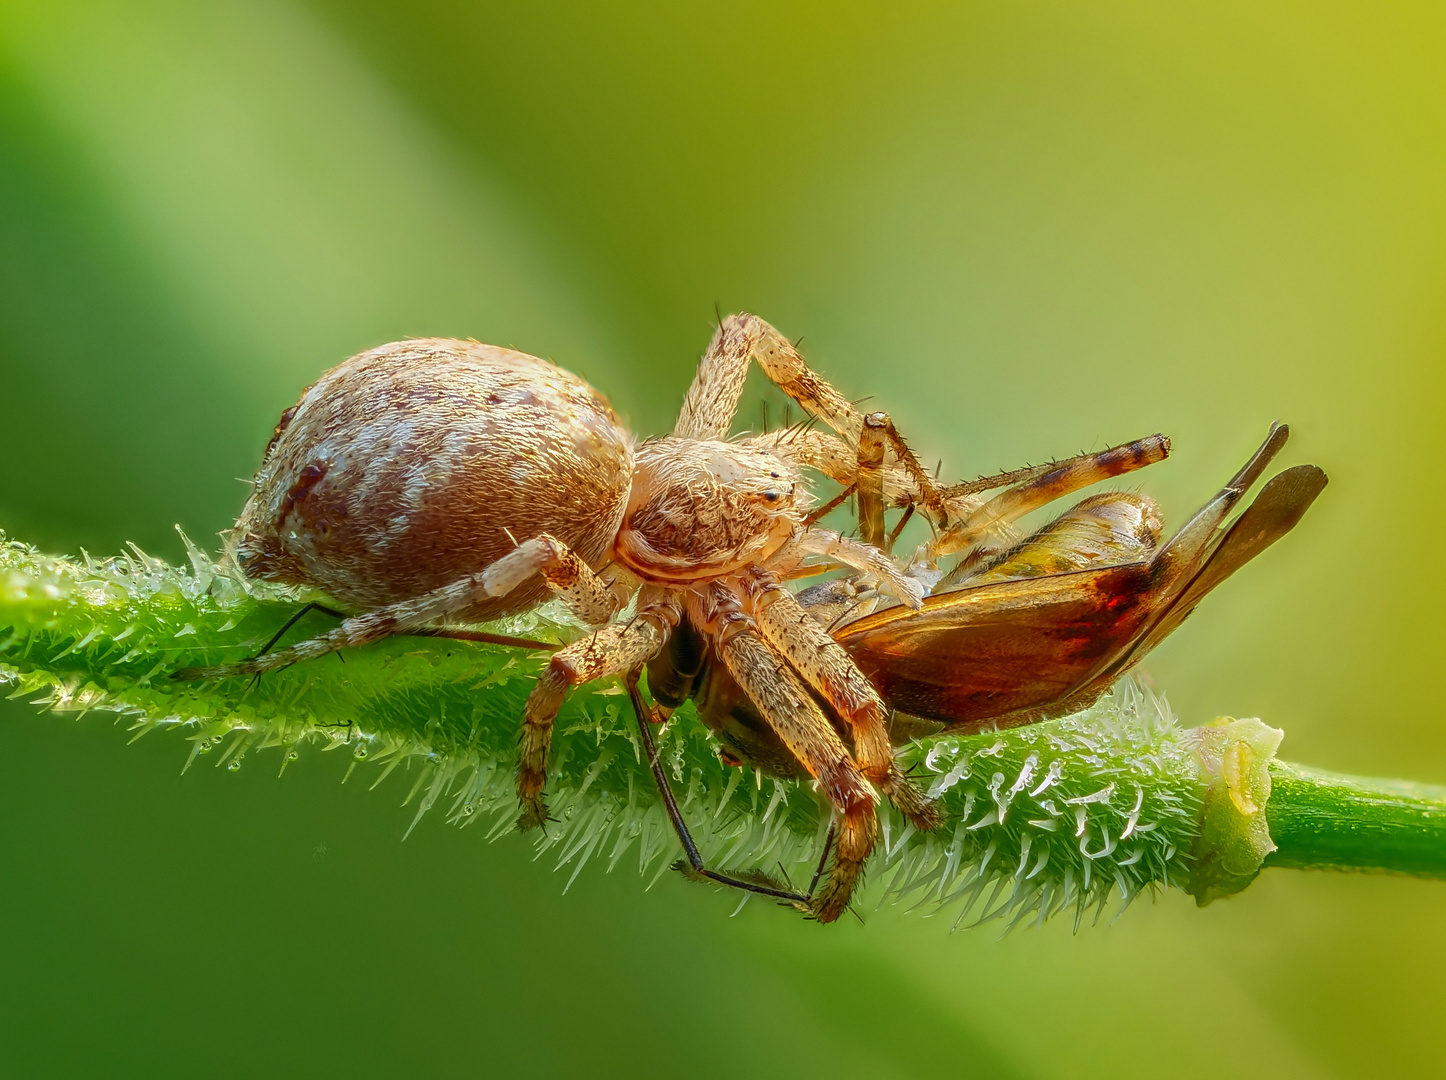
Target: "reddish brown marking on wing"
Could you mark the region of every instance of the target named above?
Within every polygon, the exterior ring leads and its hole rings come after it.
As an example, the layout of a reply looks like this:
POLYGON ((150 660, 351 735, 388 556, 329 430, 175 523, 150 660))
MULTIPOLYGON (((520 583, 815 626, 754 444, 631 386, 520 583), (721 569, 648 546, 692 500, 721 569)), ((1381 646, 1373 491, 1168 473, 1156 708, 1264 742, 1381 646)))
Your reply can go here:
POLYGON ((967 731, 992 723, 1021 723, 1056 714, 1063 702, 1074 703, 1077 685, 1135 637, 1150 616, 1152 572, 1148 563, 1138 563, 994 583, 926 598, 922 612, 892 610, 857 621, 835 635, 893 708, 945 722, 951 731, 967 731))

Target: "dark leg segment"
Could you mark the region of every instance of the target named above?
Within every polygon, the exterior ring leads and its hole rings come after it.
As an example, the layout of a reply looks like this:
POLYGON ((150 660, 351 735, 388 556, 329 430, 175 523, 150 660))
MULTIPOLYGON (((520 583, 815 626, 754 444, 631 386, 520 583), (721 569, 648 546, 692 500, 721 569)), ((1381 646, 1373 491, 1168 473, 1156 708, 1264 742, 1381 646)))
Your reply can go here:
POLYGON ((295 624, 313 610, 319 611, 324 614, 339 619, 344 619, 346 614, 316 602, 308 602, 290 617, 263 646, 256 655, 262 656, 268 653, 295 624))
MULTIPOLYGON (((1027 513, 1087 485, 1141 468, 1164 459, 1169 454, 1169 440, 1162 435, 1153 435, 1135 442, 1058 462, 1034 471, 1030 476, 954 521, 932 544, 933 555, 941 556, 961 551, 1027 513)), ((954 498, 970 485, 961 485, 945 492, 947 498, 954 498)))
POLYGON ((558 651, 561 645, 526 638, 476 631, 442 628, 425 628, 406 632, 405 636, 416 636, 458 640, 540 651, 558 651))
MULTIPOLYGON (((687 827, 660 761, 651 730, 651 709, 643 700, 638 684, 640 669, 634 669, 626 675, 625 683, 635 713, 648 762, 671 823, 687 856, 687 866, 678 865, 688 876, 717 883, 785 901, 807 911, 813 887, 805 894, 790 890, 760 872, 746 878, 726 875, 707 868, 687 827)), ((833 837, 833 829, 831 825, 824 855, 814 876, 815 886, 822 871, 833 837)))

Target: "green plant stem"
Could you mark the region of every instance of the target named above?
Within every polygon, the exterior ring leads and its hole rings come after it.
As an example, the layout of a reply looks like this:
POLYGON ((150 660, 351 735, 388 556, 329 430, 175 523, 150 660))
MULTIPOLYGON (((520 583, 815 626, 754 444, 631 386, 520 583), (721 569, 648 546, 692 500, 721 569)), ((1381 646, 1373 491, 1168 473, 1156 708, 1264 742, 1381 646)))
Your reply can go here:
POLYGON ((1265 867, 1391 872, 1425 878, 1446 879, 1446 787, 1349 776, 1327 772, 1276 760, 1270 765, 1272 793, 1266 809, 1270 835, 1278 849, 1265 858, 1265 867))
MULTIPOLYGON (((879 844, 870 864, 871 894, 883 902, 1009 925, 1069 911, 1076 920, 1160 887, 1183 889, 1203 904, 1246 888, 1264 866, 1385 871, 1446 878, 1446 790, 1333 776, 1273 760, 1283 734, 1255 719, 1223 719, 1195 728, 1180 728, 1163 701, 1126 682, 1089 709, 1055 721, 971 736, 931 738, 900 748, 899 760, 937 800, 945 824, 920 834, 885 804, 879 844)), ((155 729, 179 732, 191 745, 190 761, 208 760, 233 771, 270 750, 281 769, 305 756, 338 751, 380 780, 397 772, 418 819, 433 807, 458 824, 478 824, 491 837, 511 836, 518 815, 514 783, 518 718, 544 659, 535 653, 458 641, 399 637, 248 680, 176 681, 168 673, 254 654, 298 608, 303 596, 242 579, 187 543, 190 566, 176 568, 138 552, 107 560, 49 558, 0 534, 0 691, 72 716, 98 710, 123 717, 137 735, 155 729)), ((570 696, 556 725, 547 780, 553 824, 530 835, 574 876, 588 863, 632 865, 648 880, 665 873, 679 853, 620 685, 601 680, 570 696)), ((716 871, 764 869, 807 881, 828 827, 827 806, 812 785, 726 767, 705 727, 685 707, 658 733, 663 766, 705 861, 716 871)), ((582 632, 535 611, 491 630, 561 641, 582 632)), ((331 623, 317 615, 294 631, 299 638, 331 623)))

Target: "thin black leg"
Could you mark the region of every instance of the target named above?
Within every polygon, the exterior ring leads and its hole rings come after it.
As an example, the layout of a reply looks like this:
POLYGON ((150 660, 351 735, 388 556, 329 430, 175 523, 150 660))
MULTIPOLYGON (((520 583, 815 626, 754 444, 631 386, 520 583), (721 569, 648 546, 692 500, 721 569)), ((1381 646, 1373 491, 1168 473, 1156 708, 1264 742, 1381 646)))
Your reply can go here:
POLYGON ((282 626, 267 642, 255 656, 260 657, 269 652, 298 621, 311 611, 316 610, 338 619, 344 619, 346 614, 316 602, 308 602, 289 618, 282 626))
MULTIPOLYGON (((805 894, 776 885, 729 876, 707 868, 684 821, 665 773, 660 762, 650 728, 650 711, 643 701, 638 685, 639 669, 628 674, 625 681, 639 727, 649 765, 671 822, 687 857, 687 862, 693 876, 750 892, 775 898, 806 908, 810 901, 813 887, 805 894)), ((831 825, 824 857, 832 846, 833 830, 831 825)), ((814 879, 815 886, 823 867, 822 860, 814 879)))
MULTIPOLYGON (((428 628, 409 631, 405 636, 418 636, 471 641, 539 651, 555 651, 561 646, 532 639, 486 632, 444 628, 428 628)), ((307 614, 314 610, 338 619, 344 619, 346 614, 316 602, 308 602, 292 615, 258 652, 257 657, 267 654, 295 624, 307 614)))
POLYGON ((831 821, 822 851, 808 890, 808 896, 812 897, 823 874, 829 854, 833 848, 836 837, 836 822, 831 821))

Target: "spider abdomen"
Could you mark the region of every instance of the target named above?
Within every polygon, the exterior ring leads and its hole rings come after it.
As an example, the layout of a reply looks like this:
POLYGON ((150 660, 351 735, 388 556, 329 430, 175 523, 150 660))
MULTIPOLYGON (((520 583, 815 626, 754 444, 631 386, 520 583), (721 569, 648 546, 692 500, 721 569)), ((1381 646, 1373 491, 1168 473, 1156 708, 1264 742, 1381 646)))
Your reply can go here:
MULTIPOLYGON (((627 500, 633 469, 632 440, 604 398, 582 380, 537 357, 474 342, 424 338, 389 344, 351 358, 322 376, 282 418, 238 523, 237 558, 247 576, 317 587, 345 605, 366 610, 415 597, 484 569, 519 543, 546 531, 560 539, 593 567, 609 553, 627 500)), ((478 621, 525 609, 547 595, 539 578, 505 596, 484 601, 458 617, 478 621)))

